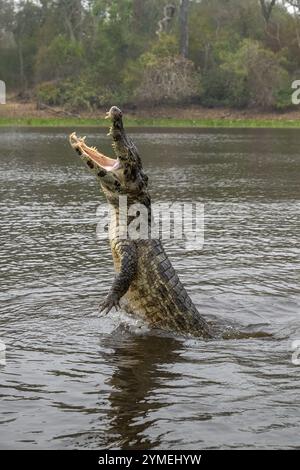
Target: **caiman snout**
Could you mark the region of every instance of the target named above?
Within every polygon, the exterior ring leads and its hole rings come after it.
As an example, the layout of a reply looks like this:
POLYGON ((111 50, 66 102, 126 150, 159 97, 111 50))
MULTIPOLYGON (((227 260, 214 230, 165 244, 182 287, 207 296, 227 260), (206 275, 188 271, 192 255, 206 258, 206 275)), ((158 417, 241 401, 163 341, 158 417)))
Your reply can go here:
MULTIPOLYGON (((88 165, 92 169, 98 167, 104 170, 108 171, 117 170, 119 167, 119 160, 110 158, 98 151, 96 147, 90 147, 85 143, 86 137, 78 137, 74 131, 69 137, 70 144, 78 154, 86 160, 88 165)), ((97 176, 101 177, 101 171, 97 176)))
POLYGON ((112 106, 108 112, 107 111, 105 119, 110 119, 114 121, 115 120, 122 118, 122 111, 116 106, 112 106))

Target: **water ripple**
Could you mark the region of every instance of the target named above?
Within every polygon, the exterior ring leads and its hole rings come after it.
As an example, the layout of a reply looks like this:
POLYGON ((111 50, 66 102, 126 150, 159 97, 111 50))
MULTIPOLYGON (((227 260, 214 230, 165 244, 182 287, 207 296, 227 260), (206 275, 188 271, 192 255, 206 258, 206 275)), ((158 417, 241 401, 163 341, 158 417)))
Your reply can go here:
MULTIPOLYGON (((292 341, 300 338, 299 245, 299 133, 293 131, 239 130, 164 131, 134 132, 134 138, 140 148, 151 183, 151 192, 156 202, 197 201, 205 204, 205 243, 203 249, 186 248, 180 241, 168 241, 166 246, 179 274, 202 314, 222 333, 211 342, 155 334, 140 322, 117 313, 104 317, 98 316, 97 305, 110 287, 113 274, 111 255, 106 241, 96 242, 97 206, 105 202, 93 178, 73 155, 66 140, 69 130, 2 129, 1 134, 0 210, 1 214, 0 252, 1 300, 0 334, 7 347, 5 361, 0 356, 0 419, 2 448, 120 448, 124 449, 267 448, 297 448, 299 429, 299 376, 297 367, 292 364, 292 341)), ((108 139, 93 129, 83 132, 105 152, 111 152, 108 139)))

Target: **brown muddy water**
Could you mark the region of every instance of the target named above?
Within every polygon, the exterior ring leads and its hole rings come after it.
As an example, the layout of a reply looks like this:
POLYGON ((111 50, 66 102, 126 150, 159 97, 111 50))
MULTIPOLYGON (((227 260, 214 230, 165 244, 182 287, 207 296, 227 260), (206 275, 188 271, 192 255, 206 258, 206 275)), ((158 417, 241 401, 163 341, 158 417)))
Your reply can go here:
MULTIPOLYGON (((111 285, 113 274, 111 255, 106 241, 96 241, 97 207, 105 202, 93 177, 69 147, 67 136, 71 129, 1 129, 0 191, 1 229, 0 267, 1 275, 0 339, 7 345, 6 357, 0 352, 0 447, 6 449, 24 448, 139 449, 300 448, 300 367, 292 357, 293 341, 300 339, 299 245, 300 159, 300 130, 141 130, 130 132, 139 147, 151 184, 152 199, 157 202, 197 201, 205 204, 205 243, 202 250, 188 249, 175 241, 166 242, 166 249, 199 310, 209 320, 250 337, 217 338, 207 341, 160 335, 127 318, 121 313, 112 313, 104 318, 99 316, 97 306, 111 285)), ((88 141, 110 153, 110 142, 104 130, 86 129, 77 132, 88 135, 88 141)))

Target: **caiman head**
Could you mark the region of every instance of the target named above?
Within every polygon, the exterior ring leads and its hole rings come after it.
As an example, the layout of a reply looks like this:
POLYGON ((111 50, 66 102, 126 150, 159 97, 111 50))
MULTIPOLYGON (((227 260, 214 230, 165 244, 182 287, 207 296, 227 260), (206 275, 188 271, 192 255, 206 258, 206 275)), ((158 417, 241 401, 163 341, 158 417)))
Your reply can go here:
POLYGON ((69 140, 71 145, 82 159, 96 175, 100 183, 101 187, 107 198, 109 203, 117 206, 120 195, 126 195, 130 204, 138 202, 143 204, 149 207, 151 203, 147 187, 148 183, 148 179, 143 170, 141 160, 137 149, 129 137, 127 137, 123 126, 122 113, 120 109, 114 106, 106 114, 106 119, 110 119, 112 123, 109 134, 113 139, 113 148, 117 158, 107 157, 94 147, 90 147, 85 143, 86 137, 81 138, 76 136, 76 132, 71 134, 69 140))

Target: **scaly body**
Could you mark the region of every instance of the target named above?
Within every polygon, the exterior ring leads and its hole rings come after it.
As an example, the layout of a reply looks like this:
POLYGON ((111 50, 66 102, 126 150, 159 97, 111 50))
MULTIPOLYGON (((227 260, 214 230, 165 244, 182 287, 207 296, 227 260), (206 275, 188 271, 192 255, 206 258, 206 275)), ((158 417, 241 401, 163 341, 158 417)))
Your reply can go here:
MULTIPOLYGON (((117 158, 110 159, 95 149, 87 146, 84 139, 77 138, 75 134, 70 135, 70 143, 80 156, 95 173, 100 182, 101 187, 115 216, 110 229, 110 242, 116 274, 112 287, 101 307, 104 311, 109 312, 111 308, 121 306, 129 313, 142 318, 153 327, 169 331, 207 338, 211 336, 208 324, 200 314, 180 281, 176 272, 166 254, 160 240, 156 239, 135 239, 125 238, 120 235, 119 196, 126 196, 128 203, 128 212, 133 205, 138 203, 143 205, 146 209, 148 229, 150 235, 152 222, 151 205, 151 200, 148 190, 148 179, 144 172, 139 154, 134 144, 127 136, 124 130, 121 111, 116 107, 112 107, 107 116, 112 122, 110 133, 113 139, 113 145, 117 158)), ((134 218, 128 215, 128 225, 134 218)))

